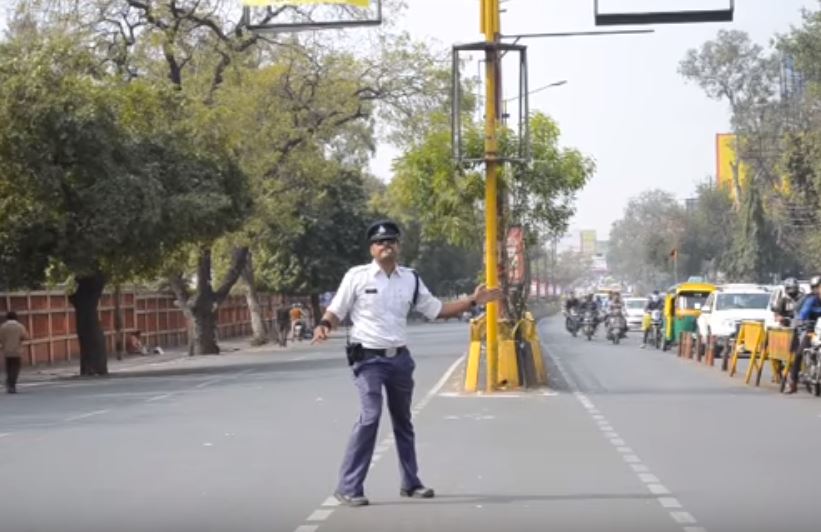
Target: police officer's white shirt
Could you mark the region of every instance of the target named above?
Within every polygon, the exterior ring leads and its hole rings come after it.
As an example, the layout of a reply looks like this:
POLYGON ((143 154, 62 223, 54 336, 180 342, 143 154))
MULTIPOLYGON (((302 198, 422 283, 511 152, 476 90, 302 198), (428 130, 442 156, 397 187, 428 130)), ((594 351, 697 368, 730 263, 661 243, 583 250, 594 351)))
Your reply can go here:
MULTIPOLYGON (((416 283, 413 270, 398 266, 389 277, 374 260, 372 263, 351 268, 345 275, 332 301, 327 310, 331 312, 341 320, 350 313, 352 323, 351 338, 352 343, 361 343, 365 348, 381 349, 405 346, 407 342, 406 328, 407 324, 407 316, 411 307, 416 283)), ((432 295, 420 278, 418 297, 415 310, 430 319, 436 319, 442 308, 442 302, 432 295)))

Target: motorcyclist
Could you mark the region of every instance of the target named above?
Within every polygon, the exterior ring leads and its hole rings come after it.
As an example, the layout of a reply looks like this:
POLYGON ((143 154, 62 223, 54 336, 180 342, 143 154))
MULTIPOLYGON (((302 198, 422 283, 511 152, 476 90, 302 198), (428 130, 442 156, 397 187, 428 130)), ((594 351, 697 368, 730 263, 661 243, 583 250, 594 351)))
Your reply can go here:
POLYGON ((652 326, 652 319, 651 315, 654 310, 663 310, 663 301, 658 290, 654 290, 652 294, 649 297, 644 309, 644 315, 642 327, 643 333, 643 340, 641 346, 642 349, 646 348, 647 342, 652 326))
POLYGON ((571 292, 565 301, 565 313, 569 315, 574 309, 578 311, 581 303, 574 292, 571 292))
POLYGON ((579 308, 580 312, 590 311, 594 313, 594 317, 598 315, 599 308, 598 303, 595 298, 593 293, 587 293, 585 297, 579 308))
MULTIPOLYGON (((610 302, 607 308, 607 318, 608 320, 620 317, 624 318, 624 305, 620 295, 618 292, 612 292, 609 299, 610 302)), ((627 329, 626 324, 626 320, 622 320, 622 326, 620 327, 619 334, 620 337, 625 337, 627 329)))
POLYGON ((797 326, 801 331, 800 337, 791 368, 789 379, 785 389, 785 393, 795 393, 797 389, 799 373, 802 365, 803 351, 810 345, 811 334, 814 329, 816 321, 821 318, 821 275, 816 275, 810 281, 810 294, 804 298, 796 315, 797 326))
POLYGON ((798 309, 799 303, 803 295, 798 282, 794 277, 786 278, 783 284, 784 288, 783 294, 774 304, 771 310, 774 312, 776 320, 782 327, 790 327, 798 309))
POLYGON ((564 313, 566 317, 565 327, 568 331, 575 336, 577 329, 578 331, 579 324, 578 315, 579 317, 581 303, 576 296, 575 292, 571 292, 565 301, 564 308, 564 313))

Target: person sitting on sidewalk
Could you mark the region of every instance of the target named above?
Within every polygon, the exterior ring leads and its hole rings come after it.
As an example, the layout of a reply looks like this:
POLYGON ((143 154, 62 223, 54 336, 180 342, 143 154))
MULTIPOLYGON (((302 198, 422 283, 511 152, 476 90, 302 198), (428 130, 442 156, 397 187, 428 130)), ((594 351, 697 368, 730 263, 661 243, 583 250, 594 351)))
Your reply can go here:
POLYGON ((0 327, 0 349, 5 360, 6 379, 7 393, 13 394, 17 393, 16 388, 17 380, 19 375, 21 364, 23 342, 29 339, 29 335, 25 327, 19 322, 17 313, 13 311, 9 311, 6 316, 6 320, 0 327))
POLYGON ((148 350, 143 343, 141 337, 141 330, 137 330, 128 334, 126 340, 126 353, 131 354, 148 355, 149 351, 148 350))

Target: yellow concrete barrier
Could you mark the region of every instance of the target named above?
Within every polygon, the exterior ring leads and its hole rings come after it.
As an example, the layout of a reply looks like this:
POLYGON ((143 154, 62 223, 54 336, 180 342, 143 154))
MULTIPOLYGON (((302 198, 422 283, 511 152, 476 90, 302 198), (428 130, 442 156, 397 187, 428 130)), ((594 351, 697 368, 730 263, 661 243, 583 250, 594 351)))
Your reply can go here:
MULTIPOLYGON (((777 383, 781 383, 788 373, 795 357, 792 349, 795 336, 795 330, 790 328, 778 328, 772 328, 767 330, 766 340, 763 354, 762 367, 767 359, 771 362, 773 374, 777 383)), ((761 367, 757 371, 756 382, 757 387, 760 383, 761 375, 761 367)))
POLYGON ((515 388, 521 386, 516 347, 515 328, 509 321, 500 321, 498 333, 499 349, 498 381, 499 387, 515 388))
POLYGON ((754 370, 758 370, 760 366, 766 338, 766 332, 763 323, 755 321, 744 321, 741 325, 735 344, 731 361, 729 373, 731 377, 736 373, 738 359, 745 355, 749 355, 750 360, 745 377, 745 383, 749 383, 754 370))
POLYGON ((478 390, 479 371, 480 367, 482 348, 482 343, 485 335, 486 323, 486 316, 483 314, 478 317, 470 320, 470 339, 465 378, 464 390, 470 392, 474 392, 478 390))
POLYGON ((522 337, 529 343, 531 355, 533 359, 533 363, 536 370, 537 384, 542 385, 547 385, 547 375, 542 354, 541 345, 535 320, 533 316, 530 312, 526 312, 525 317, 520 324, 522 328, 522 337))

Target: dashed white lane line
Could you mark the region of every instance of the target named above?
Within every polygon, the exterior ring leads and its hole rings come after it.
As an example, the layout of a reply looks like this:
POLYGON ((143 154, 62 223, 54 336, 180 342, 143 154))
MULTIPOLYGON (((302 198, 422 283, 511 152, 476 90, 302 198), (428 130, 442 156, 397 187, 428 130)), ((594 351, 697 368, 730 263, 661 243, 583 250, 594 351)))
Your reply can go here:
POLYGON ((99 410, 91 412, 69 417, 64 419, 65 422, 70 422, 91 417, 108 413, 110 412, 109 408, 104 410, 99 410))
MULTIPOLYGON (((441 390, 450 378, 453 373, 465 359, 464 355, 452 364, 424 397, 415 404, 411 411, 414 420, 427 405, 441 390)), ((327 520, 340 504, 335 497, 328 497, 319 507, 312 512, 306 520, 307 523, 327 520)), ((393 435, 389 435, 376 445, 369 467, 373 467, 381 458, 384 452, 394 445, 395 440, 393 435)), ((295 529, 294 532, 314 532, 318 529, 319 525, 311 524, 302 524, 295 529)))
MULTIPOLYGON (((555 365, 581 405, 586 409, 598 426, 602 433, 621 455, 624 462, 628 464, 651 493, 657 496, 658 501, 662 507, 668 510, 671 518, 679 525, 694 525, 698 522, 693 515, 683 509, 682 505, 660 481, 658 477, 650 472, 648 467, 642 463, 640 459, 617 433, 613 427, 585 394, 580 391, 577 384, 564 368, 561 362, 554 358, 555 365)), ((696 526, 683 526, 683 532, 707 532, 705 528, 696 526)))
POLYGON ((306 520, 309 521, 324 521, 332 514, 334 510, 330 509, 318 509, 314 510, 306 520))
POLYGON ((676 498, 670 497, 659 497, 658 502, 665 508, 670 508, 677 509, 683 507, 680 503, 676 498))

